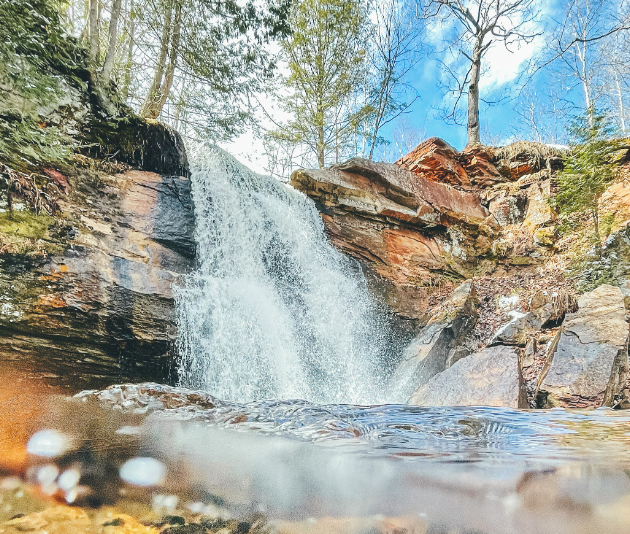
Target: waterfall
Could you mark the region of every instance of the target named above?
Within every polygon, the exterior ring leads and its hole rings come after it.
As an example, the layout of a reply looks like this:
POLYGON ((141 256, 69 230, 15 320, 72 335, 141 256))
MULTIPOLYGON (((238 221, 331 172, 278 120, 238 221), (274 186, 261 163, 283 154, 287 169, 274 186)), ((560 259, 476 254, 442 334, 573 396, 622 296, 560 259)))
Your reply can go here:
POLYGON ((217 147, 204 147, 192 167, 192 187, 195 206, 198 267, 176 290, 180 382, 183 386, 201 388, 222 399, 242 401, 297 398, 323 403, 375 403, 383 401, 384 348, 387 344, 388 328, 370 296, 360 267, 331 246, 327 240, 321 218, 312 201, 303 194, 272 178, 254 173, 217 147))

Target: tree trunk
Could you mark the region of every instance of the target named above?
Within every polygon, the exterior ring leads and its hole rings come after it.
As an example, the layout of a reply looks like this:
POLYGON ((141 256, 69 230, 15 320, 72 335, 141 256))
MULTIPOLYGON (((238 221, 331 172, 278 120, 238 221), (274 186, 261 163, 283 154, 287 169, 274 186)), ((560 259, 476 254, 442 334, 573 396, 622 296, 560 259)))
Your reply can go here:
POLYGON ((468 138, 467 145, 471 147, 480 143, 479 105, 479 82, 481 67, 481 51, 482 43, 478 41, 473 52, 471 70, 471 77, 468 94, 468 123, 467 130, 468 138))
POLYGON ((129 89, 131 81, 131 74, 133 63, 133 53, 135 33, 135 23, 134 2, 131 0, 129 11, 129 19, 128 42, 127 55, 125 65, 123 84, 121 90, 121 97, 126 101, 129 95, 129 89))
POLYGON ((325 164, 324 149, 324 130, 323 126, 318 126, 318 134, 317 155, 319 168, 324 168, 325 164))
POLYGON ((104 64, 101 76, 102 81, 106 84, 110 79, 115 57, 118 28, 118 23, 121 10, 122 0, 113 0, 112 5, 111 15, 109 28, 108 45, 104 64))
POLYGON ((149 118, 157 119, 161 113, 170 92, 172 86, 177 59, 179 54, 179 47, 181 34, 182 2, 178 0, 175 10, 175 18, 173 26, 172 38, 170 47, 169 62, 166 69, 164 80, 160 88, 155 104, 152 109, 152 114, 149 118))
POLYGON ((159 91, 162 85, 171 35, 172 5, 168 7, 165 16, 165 20, 160 45, 160 49, 153 80, 145 101, 140 112, 141 117, 151 118, 153 114, 153 110, 159 97, 159 91))
POLYGON ((99 0, 90 0, 89 7, 89 43, 90 57, 93 62, 97 61, 99 49, 99 29, 98 25, 99 21, 99 17, 98 8, 99 0))
POLYGON ((325 158, 324 135, 324 118, 323 107, 322 103, 318 100, 316 109, 317 131, 317 141, 316 150, 318 161, 319 168, 324 168, 325 164, 325 158))
POLYGON ((617 72, 615 72, 615 81, 617 90, 619 111, 620 123, 623 135, 625 136, 626 132, 625 115, 625 111, 623 99, 623 92, 620 85, 619 77, 617 72))

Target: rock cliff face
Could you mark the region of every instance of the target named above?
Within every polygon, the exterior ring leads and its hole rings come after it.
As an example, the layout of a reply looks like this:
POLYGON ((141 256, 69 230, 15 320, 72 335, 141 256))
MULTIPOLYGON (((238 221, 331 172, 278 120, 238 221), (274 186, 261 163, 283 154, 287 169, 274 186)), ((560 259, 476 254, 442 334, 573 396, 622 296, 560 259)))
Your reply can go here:
POLYGON ((557 227, 557 215, 548 200, 556 193, 555 178, 567 149, 522 141, 499 149, 479 146, 459 152, 440 139, 432 137, 393 165, 356 159, 322 170, 299 170, 291 176, 291 184, 316 201, 333 244, 362 263, 376 293, 382 296, 394 312, 419 328, 388 385, 416 404, 428 405, 489 403, 513 407, 558 405, 579 407, 630 405, 628 390, 624 390, 628 368, 628 327, 623 306, 630 301, 629 233, 630 207, 625 182, 621 178, 603 195, 599 211, 613 221, 603 258, 579 267, 582 289, 564 274, 586 251, 576 246, 581 237, 575 233, 562 236, 557 227), (605 297, 596 292, 583 295, 578 306, 578 292, 598 286, 605 280, 617 285, 605 294, 611 305, 600 304, 605 297), (487 390, 478 389, 481 375, 488 377, 487 390), (593 330, 586 341, 573 331, 593 330))
POLYGON ((327 230, 332 241, 337 247, 358 259, 365 265, 383 290, 388 304, 401 316, 414 319, 422 317, 427 308, 428 288, 432 287, 436 273, 463 279, 469 277, 484 254, 489 253, 496 225, 489 219, 489 213, 476 194, 456 189, 448 185, 425 179, 395 165, 354 159, 342 164, 323 170, 299 170, 292 175, 291 184, 315 200, 320 209, 327 230))
POLYGON ((19 109, 37 127, 34 141, 4 144, 0 156, 0 362, 15 362, 15 366, 43 370, 52 379, 75 390, 139 377, 167 381, 175 329, 173 287, 180 275, 191 270, 195 255, 193 210, 186 153, 180 135, 165 125, 136 116, 111 87, 102 85, 84 50, 70 42, 59 44, 72 52, 71 57, 55 54, 36 64, 54 77, 55 87, 44 101, 16 87, 0 96, 0 116, 6 132, 18 132, 23 117, 11 110, 19 109), (39 150, 51 138, 59 145, 57 150, 39 150))
POLYGON ((75 390, 115 381, 152 377, 156 380, 167 380, 176 330, 174 311, 173 286, 181 274, 191 270, 195 255, 193 210, 189 181, 186 177, 162 175, 121 166, 103 171, 85 167, 95 161, 79 157, 73 166, 64 167, 67 176, 56 171, 67 183, 67 193, 58 200, 61 210, 54 218, 22 212, 0 214, 0 232, 17 243, 15 247, 6 246, 0 256, 0 360, 17 362, 21 365, 43 363, 47 373, 75 390), (40 235, 21 241, 19 233, 40 224, 40 235), (65 379, 72 369, 72 384, 65 379))

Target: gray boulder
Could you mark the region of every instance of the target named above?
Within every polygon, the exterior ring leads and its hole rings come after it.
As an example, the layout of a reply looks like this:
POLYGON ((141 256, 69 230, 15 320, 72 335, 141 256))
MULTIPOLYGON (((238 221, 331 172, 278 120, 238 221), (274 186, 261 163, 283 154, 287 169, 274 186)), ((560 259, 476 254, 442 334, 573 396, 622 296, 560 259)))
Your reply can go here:
POLYGON ((624 296, 619 288, 609 285, 602 285, 593 291, 582 295, 578 302, 578 312, 567 315, 557 340, 557 347, 552 351, 539 377, 537 397, 539 406, 585 407, 614 406, 616 397, 620 395, 626 380, 628 368, 628 325, 625 320, 624 296))
POLYGON ((457 288, 448 301, 435 313, 406 350, 403 361, 398 366, 389 382, 394 398, 407 399, 420 386, 437 374, 443 371, 456 361, 468 354, 462 351, 461 345, 474 326, 477 319, 477 310, 479 305, 472 282, 468 281, 457 288))
POLYGON ((435 376, 419 388, 410 398, 409 404, 419 406, 496 406, 514 408, 527 408, 527 397, 516 350, 512 347, 504 346, 488 347, 453 364, 450 368, 435 376))

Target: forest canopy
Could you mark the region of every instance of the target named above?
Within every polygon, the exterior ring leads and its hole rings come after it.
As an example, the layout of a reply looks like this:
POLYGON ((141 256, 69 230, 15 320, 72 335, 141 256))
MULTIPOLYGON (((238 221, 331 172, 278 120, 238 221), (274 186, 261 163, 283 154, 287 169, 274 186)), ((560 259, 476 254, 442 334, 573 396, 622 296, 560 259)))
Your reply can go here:
POLYGON ((323 166, 355 156, 395 161, 425 136, 426 125, 440 119, 453 126, 452 132, 466 133, 467 143, 495 144, 521 138, 556 144, 569 142, 571 120, 592 107, 611 116, 620 135, 627 135, 630 50, 630 4, 625 0, 559 0, 549 3, 527 0, 198 0, 0 0, 0 23, 10 30, 0 46, 1 95, 5 114, 18 113, 25 118, 58 89, 58 72, 85 82, 76 70, 88 67, 101 88, 141 116, 170 124, 188 139, 204 139, 228 144, 248 132, 265 158, 266 172, 285 178, 296 166, 323 166))

